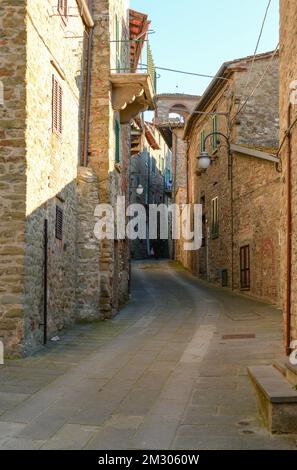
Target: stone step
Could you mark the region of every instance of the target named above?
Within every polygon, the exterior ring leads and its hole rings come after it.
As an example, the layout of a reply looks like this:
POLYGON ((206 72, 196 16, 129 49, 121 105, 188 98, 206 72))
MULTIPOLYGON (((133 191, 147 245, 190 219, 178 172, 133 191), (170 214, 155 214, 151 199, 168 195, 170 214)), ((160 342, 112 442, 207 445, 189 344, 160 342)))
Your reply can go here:
POLYGON ((280 359, 276 361, 274 361, 273 365, 285 378, 286 376, 287 370, 286 363, 287 365, 287 360, 285 357, 284 359, 280 359))
POLYGON ((292 365, 289 361, 286 364, 286 377, 290 384, 294 386, 296 386, 297 384, 297 366, 295 365, 296 366, 292 365))
POLYGON ((263 417, 265 424, 272 433, 297 433, 297 392, 282 374, 272 365, 270 366, 256 366, 248 368, 248 372, 256 391, 259 409, 263 417))

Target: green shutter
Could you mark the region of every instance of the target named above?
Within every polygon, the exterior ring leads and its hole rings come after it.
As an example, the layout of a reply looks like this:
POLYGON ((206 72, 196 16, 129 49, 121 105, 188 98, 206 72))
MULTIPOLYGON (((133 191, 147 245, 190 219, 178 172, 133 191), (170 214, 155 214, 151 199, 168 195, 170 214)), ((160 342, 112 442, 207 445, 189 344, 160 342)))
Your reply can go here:
POLYGON ((202 130, 200 133, 200 152, 206 151, 205 150, 204 140, 205 138, 205 130, 202 130))
MULTIPOLYGON (((212 119, 212 132, 216 132, 218 131, 217 116, 216 114, 212 119)), ((218 141, 218 137, 217 135, 213 135, 212 138, 212 149, 215 150, 216 150, 218 146, 217 141, 218 141)))
POLYGON ((119 163, 120 161, 120 149, 121 131, 120 124, 118 120, 116 120, 115 123, 115 159, 116 163, 119 163))

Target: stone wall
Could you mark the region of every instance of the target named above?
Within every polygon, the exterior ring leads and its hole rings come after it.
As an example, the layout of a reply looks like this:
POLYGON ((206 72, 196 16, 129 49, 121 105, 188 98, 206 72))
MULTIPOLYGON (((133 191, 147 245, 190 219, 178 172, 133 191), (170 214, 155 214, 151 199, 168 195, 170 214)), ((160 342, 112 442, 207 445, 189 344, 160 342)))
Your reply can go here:
POLYGON ((100 318, 100 303, 99 248, 100 244, 94 234, 94 212, 96 207, 99 203, 98 184, 98 180, 95 174, 90 168, 80 167, 78 172, 77 185, 78 204, 77 211, 77 273, 76 302, 77 320, 95 320, 100 318))
POLYGON ((233 159, 234 163, 234 189, 233 193, 234 217, 234 289, 240 289, 240 247, 250 245, 251 267, 251 277, 250 294, 280 305, 280 284, 279 280, 280 260, 280 227, 279 223, 281 179, 273 163, 240 154, 234 153, 233 159))
MULTIPOLYGON (((253 95, 249 99, 247 103, 237 119, 236 131, 237 135, 237 143, 263 148, 278 148, 279 132, 279 57, 278 54, 273 58, 269 57, 256 59, 252 69, 249 61, 241 65, 247 69, 235 73, 235 86, 234 91, 235 95, 235 99, 238 103, 237 108, 240 108, 254 90, 264 73, 265 75, 264 79, 253 95)), ((236 105, 233 109, 236 110, 236 105)))
MULTIPOLYGON (((1 3, 0 15, 3 34, 1 38, 1 65, 7 63, 7 70, 1 68, 0 79, 4 81, 5 101, 1 114, 1 158, 3 158, 2 189, 5 193, 1 202, 2 220, 6 219, 10 224, 0 223, 4 239, 1 245, 5 270, 0 270, 11 284, 2 282, 4 298, 1 307, 0 331, 5 330, 3 334, 6 352, 28 354, 43 343, 44 304, 44 222, 48 220, 48 279, 48 338, 75 320, 76 258, 76 182, 79 148, 79 107, 81 86, 82 40, 84 29, 80 15, 69 16, 66 23, 57 11, 57 1, 28 0, 23 2, 5 1, 1 3), (52 78, 54 74, 63 89, 62 108, 62 132, 59 136, 52 129, 52 78), (56 239, 56 207, 63 209, 63 240, 56 239), (70 29, 72 38, 67 39, 70 29)), ((78 12, 76 0, 70 0, 69 5, 70 13, 78 12)))
MULTIPOLYGON (((280 32, 281 33, 280 46, 280 139, 282 140, 289 125, 288 117, 289 113, 290 95, 292 98, 290 117, 292 124, 296 116, 296 98, 294 101, 294 87, 296 90, 296 84, 291 83, 297 79, 297 65, 296 61, 297 47, 297 5, 295 1, 291 0, 280 0, 281 25, 280 32)), ((291 171, 292 199, 291 203, 292 209, 292 260, 291 264, 292 270, 291 293, 291 336, 292 340, 297 340, 297 239, 296 235, 297 231, 296 196, 297 168, 296 156, 297 148, 297 128, 295 124, 292 130, 291 137, 291 171)), ((281 288, 283 295, 283 301, 284 311, 286 314, 287 269, 287 252, 288 248, 287 239, 287 212, 288 202, 287 198, 288 176, 288 146, 286 141, 281 151, 283 184, 282 188, 281 207, 281 288)))
POLYGON ((1 219, 0 238, 0 338, 4 343, 6 353, 20 352, 20 344, 24 336, 24 288, 23 284, 25 248, 24 241, 24 233, 26 210, 25 202, 26 186, 26 145, 25 141, 26 97, 25 85, 26 63, 26 35, 25 12, 26 4, 17 0, 0 0, 0 80, 3 86, 4 102, 0 107, 0 215, 1 219))
MULTIPOLYGON (((25 274, 26 307, 25 316, 25 349, 30 349, 40 342, 42 334, 40 325, 43 321, 43 312, 44 218, 48 219, 48 331, 49 337, 75 320, 75 302, 76 270, 74 269, 76 258, 76 181, 79 153, 79 111, 81 80, 83 23, 80 17, 69 17, 66 25, 56 10, 56 2, 27 0, 27 70, 26 74, 27 86, 27 126, 26 131, 27 153, 27 162, 26 229, 25 233, 26 247, 25 274), (52 131, 52 76, 58 80, 63 90, 62 121, 63 127, 61 136, 52 131), (63 209, 63 241, 58 240, 55 233, 56 207, 63 209), (71 39, 65 38, 71 30, 71 39)), ((71 0, 68 5, 72 14, 77 10, 76 0, 71 0)))
MULTIPOLYGON (((117 195, 126 195, 127 189, 125 184, 127 173, 127 160, 130 146, 129 133, 129 126, 121 126, 121 161, 119 166, 115 161, 115 119, 119 119, 119 115, 113 111, 111 99, 112 89, 110 79, 110 72, 116 69, 115 44, 110 41, 115 39, 115 14, 119 17, 121 28, 121 38, 128 39, 127 23, 128 13, 125 0, 102 0, 93 2, 94 33, 93 38, 92 61, 92 82, 90 110, 90 125, 88 159, 89 167, 93 169, 99 181, 99 197, 101 203, 108 203, 115 206, 117 195)), ((128 245, 126 241, 117 241, 103 240, 100 245, 101 309, 103 318, 111 318, 118 310, 119 306, 128 298, 128 245)), ((123 67, 128 65, 129 50, 128 43, 122 43, 126 45, 122 53, 123 67)))

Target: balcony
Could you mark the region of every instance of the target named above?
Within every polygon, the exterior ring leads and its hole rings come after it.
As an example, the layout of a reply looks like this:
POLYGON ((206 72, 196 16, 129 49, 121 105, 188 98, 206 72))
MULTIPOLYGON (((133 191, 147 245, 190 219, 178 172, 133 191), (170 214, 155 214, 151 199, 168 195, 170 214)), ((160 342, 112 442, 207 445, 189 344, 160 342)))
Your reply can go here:
POLYGON ((129 124, 131 120, 139 114, 147 110, 155 110, 156 73, 151 48, 148 42, 148 30, 150 23, 146 15, 130 9, 130 35, 128 43, 130 50, 130 65, 129 69, 120 69, 111 74, 110 80, 112 85, 112 100, 113 110, 120 112, 120 120, 121 124, 129 124), (146 49, 146 64, 140 63, 142 54, 146 49))

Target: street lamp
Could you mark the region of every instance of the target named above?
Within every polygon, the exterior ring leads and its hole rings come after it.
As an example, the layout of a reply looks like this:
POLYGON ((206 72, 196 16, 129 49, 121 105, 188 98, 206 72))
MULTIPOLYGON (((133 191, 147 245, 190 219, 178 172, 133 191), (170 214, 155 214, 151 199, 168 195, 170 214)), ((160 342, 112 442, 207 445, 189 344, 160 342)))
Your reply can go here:
MULTIPOLYGON (((221 136, 226 139, 228 148, 228 179, 230 180, 232 176, 232 155, 230 141, 228 137, 224 134, 220 132, 210 132, 204 139, 203 143, 203 147, 205 150, 206 146, 206 140, 213 136, 221 136)), ((198 163, 200 168, 204 170, 207 170, 210 165, 211 161, 211 158, 207 151, 203 150, 198 157, 198 163)))
POLYGON ((144 191, 144 189, 142 185, 140 184, 139 184, 136 189, 136 193, 139 195, 142 195, 144 191))

